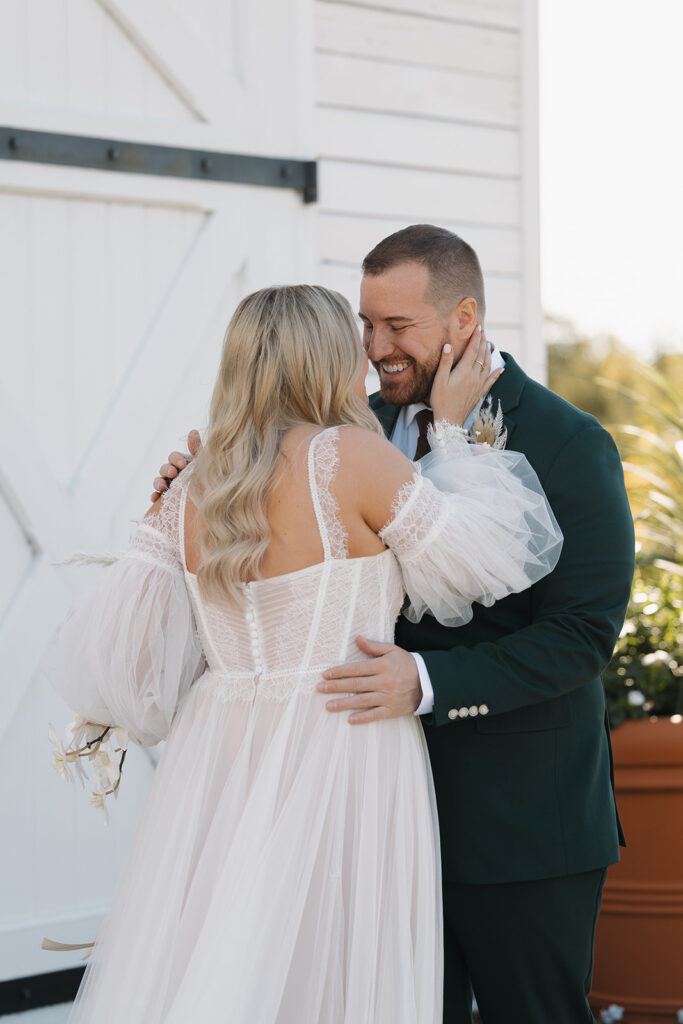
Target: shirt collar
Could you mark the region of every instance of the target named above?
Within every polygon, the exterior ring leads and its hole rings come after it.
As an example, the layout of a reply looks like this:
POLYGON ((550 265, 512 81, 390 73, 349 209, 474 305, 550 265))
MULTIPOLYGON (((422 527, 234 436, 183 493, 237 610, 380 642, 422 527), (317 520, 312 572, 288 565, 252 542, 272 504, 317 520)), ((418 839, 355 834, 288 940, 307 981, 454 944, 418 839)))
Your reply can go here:
POLYGON ((419 411, 430 408, 426 403, 421 402, 419 403, 413 403, 403 408, 404 423, 406 428, 410 427, 419 411))

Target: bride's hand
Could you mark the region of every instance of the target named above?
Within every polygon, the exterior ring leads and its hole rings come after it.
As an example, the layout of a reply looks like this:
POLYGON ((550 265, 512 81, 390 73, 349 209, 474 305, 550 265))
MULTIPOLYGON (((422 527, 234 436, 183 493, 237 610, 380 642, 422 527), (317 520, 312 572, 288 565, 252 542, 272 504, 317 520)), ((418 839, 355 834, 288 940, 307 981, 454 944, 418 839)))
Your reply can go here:
POLYGON ((444 345, 440 362, 434 379, 430 396, 430 402, 435 422, 441 419, 445 419, 454 424, 462 426, 479 401, 486 396, 501 374, 502 368, 491 374, 491 348, 480 325, 478 325, 457 365, 453 367, 454 354, 451 345, 444 345))
POLYGON ((197 429, 192 429, 188 435, 188 443, 189 453, 185 454, 175 451, 169 455, 169 461, 160 467, 160 476, 154 479, 154 491, 151 496, 151 502, 157 501, 163 492, 167 490, 172 480, 186 467, 202 446, 200 435, 197 429))

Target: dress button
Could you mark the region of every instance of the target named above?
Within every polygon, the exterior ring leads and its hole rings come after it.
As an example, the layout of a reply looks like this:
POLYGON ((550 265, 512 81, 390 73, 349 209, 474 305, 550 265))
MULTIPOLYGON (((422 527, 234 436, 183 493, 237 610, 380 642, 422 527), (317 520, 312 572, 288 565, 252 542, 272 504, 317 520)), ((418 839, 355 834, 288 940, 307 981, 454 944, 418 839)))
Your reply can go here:
POLYGON ((479 714, 482 715, 486 715, 489 713, 489 709, 488 705, 484 704, 483 704, 479 706, 479 714))
POLYGON ((453 708, 448 711, 448 718, 452 720, 456 718, 458 715, 458 710, 453 708))
POLYGON ((474 705, 469 708, 469 715, 473 717, 477 716, 479 713, 479 707, 475 705, 474 705))
POLYGON ((469 709, 466 707, 461 707, 458 713, 460 718, 468 717, 469 715, 469 709))

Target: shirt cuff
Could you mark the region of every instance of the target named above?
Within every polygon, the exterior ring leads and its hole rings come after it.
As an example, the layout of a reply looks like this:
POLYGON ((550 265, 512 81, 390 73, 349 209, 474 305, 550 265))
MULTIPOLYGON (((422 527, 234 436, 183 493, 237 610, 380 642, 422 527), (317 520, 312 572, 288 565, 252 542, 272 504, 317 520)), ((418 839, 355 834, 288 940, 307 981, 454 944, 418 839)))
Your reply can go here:
POLYGON ((434 704, 434 693, 429 674, 424 660, 420 654, 416 652, 409 652, 415 660, 418 670, 420 683, 423 695, 420 703, 414 714, 418 716, 432 712, 434 704))

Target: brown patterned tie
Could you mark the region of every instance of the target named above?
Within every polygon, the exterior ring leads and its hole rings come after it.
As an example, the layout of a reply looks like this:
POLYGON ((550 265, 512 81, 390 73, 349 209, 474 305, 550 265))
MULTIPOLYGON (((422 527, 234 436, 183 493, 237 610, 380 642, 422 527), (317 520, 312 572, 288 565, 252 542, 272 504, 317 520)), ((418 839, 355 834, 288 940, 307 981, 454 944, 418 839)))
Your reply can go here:
POLYGON ((431 409, 424 409, 417 412, 415 417, 419 430, 419 435, 413 461, 419 460, 431 450, 430 446, 427 439, 427 429, 430 424, 433 424, 433 413, 431 409))

